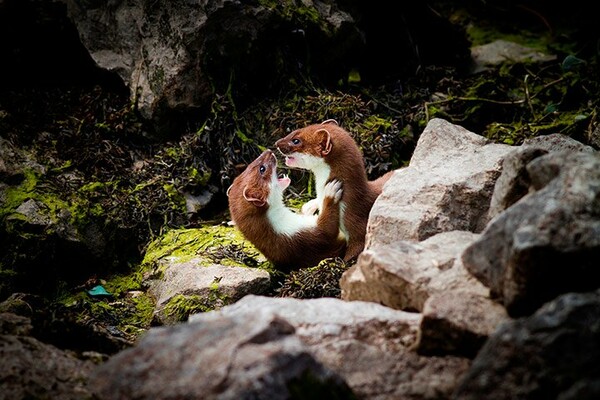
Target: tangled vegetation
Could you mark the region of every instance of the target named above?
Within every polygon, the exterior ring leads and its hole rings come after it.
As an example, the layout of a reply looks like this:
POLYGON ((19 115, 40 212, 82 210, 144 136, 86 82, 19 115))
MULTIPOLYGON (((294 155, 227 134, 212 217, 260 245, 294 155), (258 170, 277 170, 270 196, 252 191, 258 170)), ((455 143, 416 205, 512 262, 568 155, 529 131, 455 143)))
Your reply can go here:
POLYGON ((291 297, 303 299, 327 297, 339 298, 341 294, 339 281, 343 273, 350 267, 352 263, 347 264, 343 260, 336 258, 323 260, 316 266, 293 271, 287 276, 280 287, 276 291, 277 297, 291 297))

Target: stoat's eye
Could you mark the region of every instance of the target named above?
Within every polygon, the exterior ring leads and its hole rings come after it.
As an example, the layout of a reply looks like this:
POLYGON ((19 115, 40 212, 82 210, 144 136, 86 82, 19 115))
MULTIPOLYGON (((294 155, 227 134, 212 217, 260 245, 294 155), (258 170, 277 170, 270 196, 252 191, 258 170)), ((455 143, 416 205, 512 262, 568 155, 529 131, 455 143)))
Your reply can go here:
POLYGON ((261 175, 264 174, 265 170, 266 172, 266 167, 263 165, 261 165, 259 169, 259 171, 261 175))
POLYGON ((301 143, 301 140, 297 138, 295 138, 291 140, 292 144, 297 145, 301 143))

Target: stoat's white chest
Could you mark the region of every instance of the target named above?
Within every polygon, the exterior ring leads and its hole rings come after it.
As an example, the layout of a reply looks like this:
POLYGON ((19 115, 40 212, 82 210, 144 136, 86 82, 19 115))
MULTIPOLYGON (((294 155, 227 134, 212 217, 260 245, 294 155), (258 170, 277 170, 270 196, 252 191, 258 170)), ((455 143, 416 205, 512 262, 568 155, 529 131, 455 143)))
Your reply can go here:
POLYGON ((287 207, 283 201, 283 190, 277 183, 277 178, 275 175, 271 182, 268 200, 268 208, 266 216, 275 233, 282 235, 292 236, 300 231, 310 229, 317 226, 318 215, 305 215, 297 213, 287 207))

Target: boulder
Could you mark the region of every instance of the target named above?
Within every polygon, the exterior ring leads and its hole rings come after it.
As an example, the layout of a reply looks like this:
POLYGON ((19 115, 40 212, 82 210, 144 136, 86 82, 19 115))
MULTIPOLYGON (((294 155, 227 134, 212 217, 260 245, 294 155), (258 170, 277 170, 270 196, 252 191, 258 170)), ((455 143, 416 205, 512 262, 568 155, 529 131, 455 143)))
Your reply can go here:
POLYGON ((421 241, 440 232, 459 230, 474 232, 481 232, 487 223, 487 214, 495 183, 501 172, 502 160, 513 149, 507 145, 493 143, 481 136, 441 119, 431 120, 420 136, 408 167, 397 170, 386 184, 381 194, 373 205, 368 222, 365 249, 402 240, 421 241))
POLYGON ((130 398, 160 400, 181 398, 224 399, 262 399, 285 400, 301 393, 311 393, 317 398, 354 398, 353 394, 343 379, 317 361, 294 333, 294 328, 286 321, 270 313, 255 309, 254 312, 169 327, 152 328, 137 345, 116 355, 93 371, 90 382, 96 394, 106 400, 130 398))
POLYGON ((561 294, 572 291, 589 291, 600 287, 600 272, 597 261, 600 255, 600 154, 593 152, 578 152, 565 151, 551 153, 534 159, 527 166, 533 192, 523 198, 492 220, 480 237, 467 247, 462 255, 462 260, 466 268, 483 283, 491 289, 491 293, 503 303, 511 316, 529 315, 546 302, 561 294))
POLYGON ((597 363, 600 358, 600 292, 566 294, 546 304, 530 317, 522 318, 503 324, 489 339, 478 354, 469 370, 451 398, 455 400, 480 399, 496 400, 512 398, 525 399, 551 399, 570 400, 597 399, 600 395, 600 374, 597 363))

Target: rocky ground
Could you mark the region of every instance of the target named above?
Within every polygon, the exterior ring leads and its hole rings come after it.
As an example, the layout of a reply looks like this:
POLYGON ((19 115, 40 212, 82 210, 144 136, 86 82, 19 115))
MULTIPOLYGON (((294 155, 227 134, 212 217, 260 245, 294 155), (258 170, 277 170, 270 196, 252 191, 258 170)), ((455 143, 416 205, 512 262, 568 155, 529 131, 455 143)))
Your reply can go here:
MULTIPOLYGON (((255 104, 241 106, 225 92, 216 97, 210 111, 171 137, 157 136, 136 111, 122 85, 101 75, 86 81, 39 82, 32 75, 27 84, 5 85, 0 92, 0 157, 2 241, 3 249, 0 261, 1 310, 29 317, 32 325, 25 330, 33 337, 73 352, 80 359, 100 361, 133 344, 150 326, 185 320, 189 314, 224 304, 221 297, 208 304, 186 300, 170 315, 155 313, 155 296, 148 295, 148 283, 157 271, 147 252, 166 231, 221 226, 228 220, 224 192, 235 174, 260 151, 257 145, 268 146, 285 131, 335 115, 353 133, 364 151, 367 170, 372 177, 406 165, 427 122, 439 116, 501 144, 519 145, 529 138, 559 132, 598 149, 600 145, 597 112, 600 79, 594 35, 582 36, 553 12, 541 13, 533 9, 513 9, 509 19, 504 8, 468 8, 438 9, 466 27, 474 46, 500 38, 520 43, 527 48, 497 42, 492 46, 474 48, 474 59, 480 63, 461 70, 443 65, 422 65, 412 76, 366 87, 359 82, 336 88, 313 84, 296 87, 296 91, 267 98, 255 104)), ((270 296, 305 298, 340 297, 339 278, 351 266, 335 261, 332 267, 299 271, 287 277, 271 273, 271 281, 259 291, 270 296)), ((307 175, 291 171, 295 184, 289 194, 290 204, 297 204, 307 197, 307 175)), ((26 323, 19 321, 3 325, 3 332, 9 333, 26 323)), ((240 248, 228 246, 226 254, 235 260, 240 248)))

